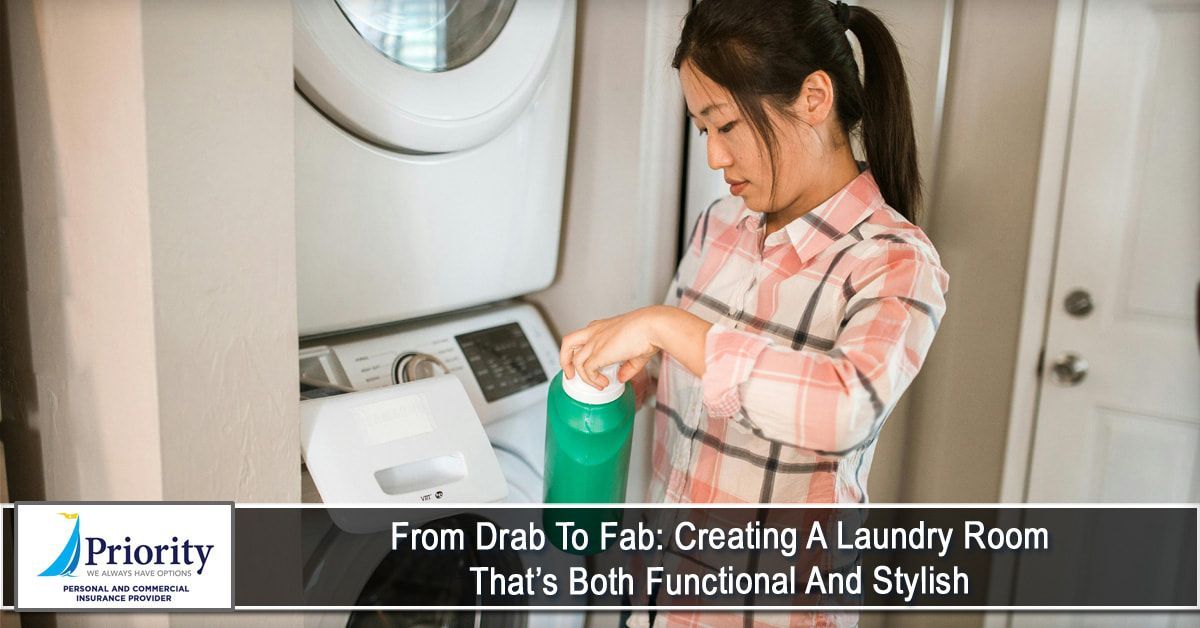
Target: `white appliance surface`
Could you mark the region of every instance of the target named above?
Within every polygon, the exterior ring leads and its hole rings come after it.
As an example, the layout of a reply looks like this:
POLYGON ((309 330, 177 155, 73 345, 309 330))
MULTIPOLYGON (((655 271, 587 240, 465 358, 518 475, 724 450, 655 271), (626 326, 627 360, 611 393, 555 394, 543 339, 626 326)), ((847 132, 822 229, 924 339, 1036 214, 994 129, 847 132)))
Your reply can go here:
POLYGON ((445 72, 420 72, 392 62, 360 37, 329 0, 298 0, 296 18, 298 91, 295 95, 298 317, 300 336, 330 333, 443 313, 534 292, 551 284, 556 269, 564 192, 574 46, 574 0, 517 1, 504 33, 474 61, 445 72), (508 95, 485 113, 475 111, 497 93, 508 95), (380 128, 380 120, 396 122, 397 128, 380 128), (429 108, 434 94, 441 109, 429 108))
POLYGON ((504 2, 474 2, 477 15, 469 19, 467 6, 452 6, 439 25, 428 5, 375 2, 367 8, 362 1, 338 0, 341 6, 331 0, 294 0, 294 57, 296 82, 301 92, 333 121, 374 144, 409 153, 446 153, 469 149, 493 139, 523 114, 536 96, 550 66, 558 61, 558 35, 567 18, 573 30, 573 3, 560 0, 516 1, 508 12, 500 10, 504 2), (455 66, 437 64, 437 58, 457 57, 455 66), (369 25, 374 43, 358 29, 369 25), (369 24, 355 23, 351 16, 366 17, 369 24))
MULTIPOLYGON (((545 429, 545 407, 549 376, 558 371, 557 344, 537 310, 526 303, 510 303, 478 311, 308 342, 302 350, 301 372, 313 380, 327 379, 338 385, 369 391, 387 390, 403 378, 402 357, 418 354, 437 357, 461 383, 491 443, 508 491, 505 503, 542 502, 545 429)), ((371 541, 369 535, 351 534, 335 525, 306 527, 315 537, 305 541, 309 591, 319 587, 321 596, 340 590, 342 598, 362 589, 373 571, 363 567, 377 565, 387 556, 387 545, 371 541)), ((527 625, 536 628, 581 628, 586 620, 580 612, 536 612, 528 614, 527 625)), ((349 613, 312 613, 304 615, 307 626, 346 626, 349 613)), ((582 557, 563 557, 574 564, 583 565, 582 557)), ((311 488, 311 478, 303 479, 311 488)))
MULTIPOLYGON (((568 140, 575 29, 575 0, 517 1, 497 37, 464 64, 438 72, 414 69, 363 39, 334 0, 295 0, 297 273, 299 331, 302 338, 301 384, 317 391, 369 391, 448 373, 457 378, 492 446, 510 501, 541 501, 546 397, 549 379, 557 370, 557 343, 536 310, 527 305, 509 304, 454 316, 442 315, 540 290, 552 282, 557 264, 568 140), (376 326, 419 319, 418 324, 376 326)), ((306 555, 313 574, 337 574, 313 582, 360 591, 387 548, 331 526, 306 555)), ((531 613, 530 626, 583 626, 582 613, 531 613)), ((346 614, 307 614, 306 624, 345 626, 346 614)), ((447 409, 430 406, 434 419, 447 409)))
MULTIPOLYGON (((542 502, 546 404, 550 377, 558 371, 558 345, 537 310, 527 303, 511 302, 486 309, 311 341, 302 346, 300 370, 307 381, 325 381, 361 392, 387 388, 406 381, 406 365, 424 364, 414 369, 418 376, 449 374, 455 376, 484 429, 508 486, 508 502, 542 502)), ((435 419, 452 408, 430 407, 435 419)), ((348 395, 329 397, 329 404, 348 395)), ((332 497, 328 501, 346 501, 332 497)))
POLYGON ((445 375, 369 390, 303 401, 300 408, 302 448, 306 465, 321 493, 337 503, 401 503, 426 502, 478 503, 500 500, 508 493, 496 457, 458 377, 445 375))

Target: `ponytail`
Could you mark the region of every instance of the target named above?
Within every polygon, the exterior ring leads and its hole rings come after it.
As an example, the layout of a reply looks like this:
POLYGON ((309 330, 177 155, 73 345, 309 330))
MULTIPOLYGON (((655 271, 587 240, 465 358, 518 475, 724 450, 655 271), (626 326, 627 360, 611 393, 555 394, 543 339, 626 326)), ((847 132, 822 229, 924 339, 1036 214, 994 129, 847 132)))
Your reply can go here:
POLYGON ((910 220, 915 219, 922 196, 910 97, 906 76, 898 48, 889 30, 875 14, 865 8, 854 6, 849 9, 847 26, 859 42, 863 58, 862 139, 868 163, 886 202, 910 220))
POLYGON ((885 25, 869 9, 826 0, 703 0, 695 4, 686 18, 672 64, 677 70, 685 60, 729 92, 765 144, 773 170, 776 163, 776 138, 764 106, 782 112, 798 98, 803 81, 813 72, 824 69, 833 82, 837 116, 848 136, 859 128, 869 167, 887 204, 910 220, 914 220, 922 197, 908 85, 897 45, 885 25), (864 72, 862 82, 846 30, 858 39, 863 55, 864 72))

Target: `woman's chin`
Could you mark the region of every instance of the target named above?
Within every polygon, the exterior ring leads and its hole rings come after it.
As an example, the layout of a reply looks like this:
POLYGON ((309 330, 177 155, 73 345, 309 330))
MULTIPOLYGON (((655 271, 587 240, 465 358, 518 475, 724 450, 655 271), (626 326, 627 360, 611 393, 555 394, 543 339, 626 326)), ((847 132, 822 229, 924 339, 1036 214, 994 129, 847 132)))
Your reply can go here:
POLYGON ((778 210, 771 208, 765 200, 750 198, 743 198, 743 201, 747 208, 755 212, 769 214, 778 210))

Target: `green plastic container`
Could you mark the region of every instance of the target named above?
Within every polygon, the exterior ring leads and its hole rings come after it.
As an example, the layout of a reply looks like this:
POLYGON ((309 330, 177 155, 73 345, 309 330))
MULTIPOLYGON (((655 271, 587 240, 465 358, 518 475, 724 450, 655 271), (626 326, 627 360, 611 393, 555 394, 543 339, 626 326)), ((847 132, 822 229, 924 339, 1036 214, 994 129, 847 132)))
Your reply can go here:
MULTIPOLYGON (((601 370, 611 383, 603 390, 597 390, 576 377, 564 382, 561 370, 551 382, 548 395, 544 483, 544 501, 548 504, 619 504, 624 503, 635 410, 635 395, 631 385, 617 383, 617 366, 601 370)), ((602 521, 620 518, 619 511, 608 509, 546 509, 543 519, 546 530, 556 546, 560 545, 560 531, 556 523, 569 520, 587 531, 592 542, 587 549, 576 553, 591 553, 595 551, 602 521)))
POLYGON ((611 383, 603 390, 598 390, 576 378, 564 382, 561 370, 551 383, 548 396, 544 496, 546 503, 620 503, 624 502, 635 407, 635 396, 631 384, 617 383, 615 365, 602 371, 611 383))

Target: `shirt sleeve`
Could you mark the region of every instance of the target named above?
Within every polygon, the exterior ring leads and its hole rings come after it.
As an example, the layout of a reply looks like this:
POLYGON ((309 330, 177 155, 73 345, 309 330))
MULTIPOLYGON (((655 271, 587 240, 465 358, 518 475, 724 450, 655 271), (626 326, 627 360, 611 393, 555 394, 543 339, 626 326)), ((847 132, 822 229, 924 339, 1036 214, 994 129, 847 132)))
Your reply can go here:
POLYGON ((889 243, 854 279, 859 288, 846 301, 841 330, 829 352, 781 346, 768 337, 718 324, 712 327, 706 337, 703 391, 705 404, 710 416, 731 418, 742 422, 765 438, 828 455, 844 455, 872 442, 886 417, 918 372, 944 313, 948 275, 937 263, 926 258, 914 246, 889 243))

